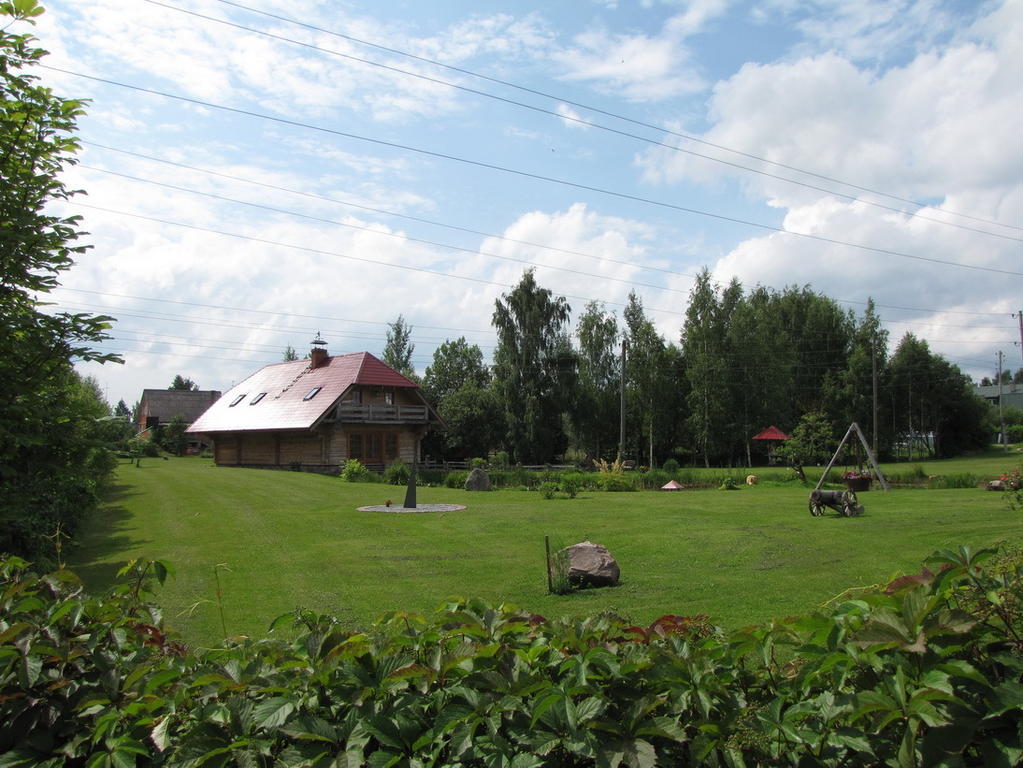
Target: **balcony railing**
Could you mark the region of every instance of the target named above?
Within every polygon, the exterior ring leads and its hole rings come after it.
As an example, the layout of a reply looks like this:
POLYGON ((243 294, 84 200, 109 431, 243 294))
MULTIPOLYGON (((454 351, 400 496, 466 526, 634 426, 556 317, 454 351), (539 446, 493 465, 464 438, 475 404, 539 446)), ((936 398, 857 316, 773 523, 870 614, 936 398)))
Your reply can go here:
POLYGON ((338 407, 337 418, 341 421, 409 423, 426 423, 430 417, 426 406, 412 405, 356 404, 343 404, 338 407))

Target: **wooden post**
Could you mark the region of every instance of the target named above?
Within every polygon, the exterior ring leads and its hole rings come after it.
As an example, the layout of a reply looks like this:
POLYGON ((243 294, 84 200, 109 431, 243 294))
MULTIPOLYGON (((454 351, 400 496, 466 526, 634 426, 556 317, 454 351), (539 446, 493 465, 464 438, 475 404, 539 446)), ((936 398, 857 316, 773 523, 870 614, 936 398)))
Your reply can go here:
POLYGON ((548 592, 548 594, 553 594, 552 568, 549 538, 546 534, 544 538, 546 558, 548 592))

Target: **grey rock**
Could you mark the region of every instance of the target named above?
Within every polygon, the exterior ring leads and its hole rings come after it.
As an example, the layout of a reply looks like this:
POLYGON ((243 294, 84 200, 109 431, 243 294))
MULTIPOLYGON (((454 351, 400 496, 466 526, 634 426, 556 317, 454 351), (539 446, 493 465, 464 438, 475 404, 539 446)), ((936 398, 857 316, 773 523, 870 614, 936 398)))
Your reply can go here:
POLYGON ((470 491, 491 491, 491 483, 488 475, 482 468, 474 468, 469 474, 465 482, 465 490, 470 491))
POLYGON ((589 541, 585 541, 562 549, 559 555, 567 557, 568 569, 568 578, 571 583, 582 586, 614 586, 619 583, 620 575, 620 569, 617 563, 606 547, 589 541))
POLYGON ((1006 487, 1005 483, 1001 480, 993 480, 988 482, 987 486, 987 490, 992 491, 1004 491, 1006 487))

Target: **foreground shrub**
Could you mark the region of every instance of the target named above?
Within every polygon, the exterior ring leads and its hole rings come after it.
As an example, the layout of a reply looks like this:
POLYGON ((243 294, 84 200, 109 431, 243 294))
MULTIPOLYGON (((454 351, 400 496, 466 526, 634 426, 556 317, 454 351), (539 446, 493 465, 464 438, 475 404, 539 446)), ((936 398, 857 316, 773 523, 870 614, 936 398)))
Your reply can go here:
POLYGON ((410 477, 410 468, 402 461, 396 461, 385 468, 383 474, 384 482, 396 485, 407 485, 410 477))
POLYGON ((848 766, 1015 765, 1023 754, 1023 575, 1018 552, 935 552, 921 573, 896 579, 883 589, 850 591, 818 613, 723 634, 702 617, 664 616, 648 626, 634 626, 614 615, 554 621, 508 606, 491 606, 475 600, 449 601, 433 620, 412 614, 389 614, 362 632, 347 631, 334 619, 303 610, 273 622, 295 638, 233 639, 219 649, 192 652, 176 642, 147 598, 148 580, 167 576, 163 564, 133 563, 123 573, 129 581, 100 599, 86 595, 78 578, 64 570, 39 578, 20 560, 0 561, 0 752, 4 766, 337 766, 588 766, 719 765, 848 766))
POLYGON ((347 482, 370 482, 372 474, 371 471, 366 467, 357 459, 349 459, 342 466, 339 475, 341 479, 347 482))

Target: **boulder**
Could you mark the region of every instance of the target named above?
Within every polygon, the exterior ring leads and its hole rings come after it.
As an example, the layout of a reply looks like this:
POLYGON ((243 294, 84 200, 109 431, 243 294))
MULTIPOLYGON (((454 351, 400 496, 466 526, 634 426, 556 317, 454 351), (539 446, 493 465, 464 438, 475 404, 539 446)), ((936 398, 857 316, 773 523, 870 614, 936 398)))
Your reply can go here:
POLYGON ((752 486, 757 484, 759 480, 758 476, 752 474, 747 476, 745 481, 748 486, 752 486))
POLYGON ((571 584, 582 586, 614 586, 619 583, 620 573, 619 566, 606 547, 589 541, 585 541, 562 549, 559 555, 567 559, 568 571, 567 575, 571 584))
POLYGON ((1006 490, 1006 484, 1001 480, 993 480, 988 482, 987 486, 987 490, 992 491, 998 491, 1000 492, 1006 490))
POLYGON ((491 483, 488 475, 482 468, 474 468, 468 475, 464 485, 465 490, 470 491, 491 491, 491 483))

